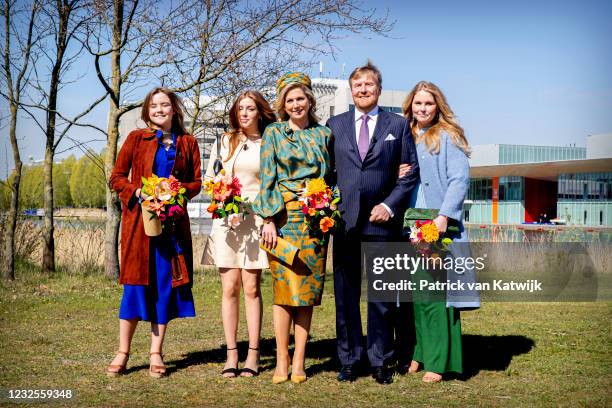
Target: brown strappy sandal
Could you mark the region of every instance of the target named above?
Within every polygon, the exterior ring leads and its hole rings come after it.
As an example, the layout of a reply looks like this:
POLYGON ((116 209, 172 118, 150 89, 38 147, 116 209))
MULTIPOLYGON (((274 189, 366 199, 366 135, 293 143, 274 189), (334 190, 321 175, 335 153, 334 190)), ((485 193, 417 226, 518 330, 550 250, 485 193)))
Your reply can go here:
POLYGON ((122 365, 114 365, 112 364, 107 366, 105 370, 107 376, 112 377, 118 377, 121 375, 125 374, 126 370, 127 363, 129 359, 129 353, 127 352, 121 351, 117 351, 116 355, 117 354, 122 354, 126 356, 127 357, 124 364, 122 365))
MULTIPOLYGON (((164 365, 156 365, 150 364, 149 375, 153 378, 161 378, 165 376, 166 374, 166 366, 164 365)), ((163 354, 160 352, 149 352, 150 356, 155 354, 159 355, 163 360, 163 354)))

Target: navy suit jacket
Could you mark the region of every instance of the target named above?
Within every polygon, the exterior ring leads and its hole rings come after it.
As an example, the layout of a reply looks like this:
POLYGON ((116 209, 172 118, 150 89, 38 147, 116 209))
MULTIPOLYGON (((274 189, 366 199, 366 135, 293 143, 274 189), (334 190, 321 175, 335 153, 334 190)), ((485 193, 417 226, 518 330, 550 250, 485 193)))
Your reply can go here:
POLYGON ((417 182, 419 172, 415 146, 408 121, 399 115, 379 109, 378 117, 367 155, 362 162, 359 154, 356 138, 354 110, 330 118, 326 125, 333 131, 332 150, 335 172, 335 181, 340 190, 342 200, 339 207, 343 214, 346 233, 390 237, 398 235, 402 226, 404 212, 410 198, 410 192, 417 182), (395 214, 388 222, 377 224, 368 221, 373 206, 384 202, 395 214), (409 163, 413 167, 408 175, 398 179, 398 170, 401 163, 409 163))

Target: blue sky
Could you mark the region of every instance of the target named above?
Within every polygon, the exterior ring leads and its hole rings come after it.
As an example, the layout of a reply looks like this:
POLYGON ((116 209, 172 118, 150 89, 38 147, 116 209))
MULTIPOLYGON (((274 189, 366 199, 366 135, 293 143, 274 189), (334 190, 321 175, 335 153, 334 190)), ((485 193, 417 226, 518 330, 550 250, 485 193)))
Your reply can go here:
MULTIPOLYGON (((364 2, 365 7, 388 8, 391 19, 397 21, 389 38, 376 37, 368 39, 351 35, 339 41, 337 58, 323 57, 325 76, 340 77, 342 63, 346 64, 346 74, 370 57, 383 72, 383 88, 409 90, 418 80, 430 80, 441 87, 465 129, 471 144, 502 143, 585 146, 587 134, 612 133, 612 2, 606 0, 558 1, 537 0, 487 1, 474 0, 421 2, 383 0, 364 2)), ((43 135, 26 117, 22 117, 19 128, 24 137, 21 143, 23 160, 43 158, 43 135)), ((86 73, 92 80, 77 87, 68 87, 61 95, 64 106, 78 108, 101 91, 90 69, 86 73)), ((12 163, 6 127, 3 127, 0 151, 0 177, 4 178, 12 163)), ((91 121, 105 127, 107 106, 106 102, 91 115, 91 121)), ((97 134, 84 130, 72 133, 72 137, 83 140, 101 138, 97 134)), ((318 75, 318 64, 312 67, 311 75, 318 75)), ((102 149, 103 142, 90 145, 97 150, 102 149)))

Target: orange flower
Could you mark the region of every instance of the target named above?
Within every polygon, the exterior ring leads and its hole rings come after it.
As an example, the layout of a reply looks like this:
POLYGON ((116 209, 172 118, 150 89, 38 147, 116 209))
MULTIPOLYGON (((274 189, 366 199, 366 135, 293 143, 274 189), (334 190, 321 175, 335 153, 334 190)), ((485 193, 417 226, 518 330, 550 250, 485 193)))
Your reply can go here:
POLYGON ((323 233, 327 233, 328 232, 330 228, 332 228, 335 224, 334 220, 328 217, 325 217, 320 220, 320 227, 323 233))
POLYGON ((207 210, 209 213, 213 213, 217 210, 218 206, 216 203, 212 203, 208 206, 207 210))
POLYGON ((308 215, 311 216, 317 215, 316 214, 317 211, 314 208, 309 208, 308 211, 308 215))

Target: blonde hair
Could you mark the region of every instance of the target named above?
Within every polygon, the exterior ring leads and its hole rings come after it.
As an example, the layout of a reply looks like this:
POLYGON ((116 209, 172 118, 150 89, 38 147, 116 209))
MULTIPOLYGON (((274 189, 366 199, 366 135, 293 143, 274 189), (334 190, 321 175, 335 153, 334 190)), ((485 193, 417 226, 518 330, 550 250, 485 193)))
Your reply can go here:
POLYGON ((440 88, 431 82, 423 81, 419 81, 410 92, 406 98, 402 106, 403 115, 409 120, 411 127, 414 140, 416 144, 424 141, 427 150, 433 153, 439 153, 440 147, 440 135, 441 131, 445 131, 449 134, 451 141, 469 157, 471 152, 468 142, 465 136, 463 128, 459 125, 453 112, 440 88), (429 92, 433 97, 437 106, 437 112, 430 128, 421 135, 418 134, 417 127, 417 123, 412 111, 412 104, 416 94, 421 91, 429 92))
POLYGON ((308 118, 310 126, 311 125, 318 123, 319 119, 316 114, 316 99, 311 89, 308 87, 300 83, 291 83, 286 85, 278 96, 275 102, 274 107, 280 120, 282 121, 286 121, 289 119, 289 115, 285 110, 285 102, 288 92, 294 89, 298 88, 302 90, 306 96, 310 103, 310 108, 308 114, 308 118))

